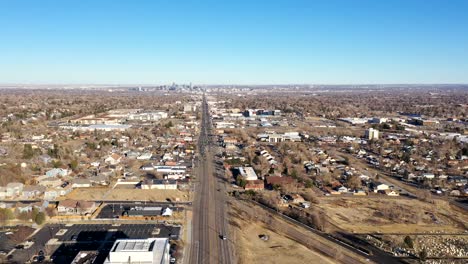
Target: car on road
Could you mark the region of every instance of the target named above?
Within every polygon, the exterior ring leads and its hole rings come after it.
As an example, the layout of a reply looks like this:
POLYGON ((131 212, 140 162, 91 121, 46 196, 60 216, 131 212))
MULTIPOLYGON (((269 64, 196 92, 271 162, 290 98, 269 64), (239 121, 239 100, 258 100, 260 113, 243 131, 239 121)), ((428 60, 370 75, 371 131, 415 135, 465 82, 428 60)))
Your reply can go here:
POLYGON ((42 256, 38 255, 40 256, 35 256, 32 258, 32 262, 35 263, 41 263, 46 259, 44 258, 46 257, 42 256))
POLYGON ((173 257, 170 258, 170 263, 176 263, 176 259, 173 257))
POLYGON ((220 235, 220 238, 223 240, 227 240, 227 237, 224 235, 220 235))

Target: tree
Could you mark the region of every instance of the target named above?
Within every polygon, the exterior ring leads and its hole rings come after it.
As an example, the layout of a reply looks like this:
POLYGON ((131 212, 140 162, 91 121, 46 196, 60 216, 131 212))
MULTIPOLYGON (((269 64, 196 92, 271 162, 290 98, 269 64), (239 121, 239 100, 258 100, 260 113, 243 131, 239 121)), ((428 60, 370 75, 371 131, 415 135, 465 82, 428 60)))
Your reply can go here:
POLYGON ((59 147, 56 143, 55 145, 54 143, 53 148, 48 149, 48 155, 54 158, 58 158, 59 156, 59 147))
POLYGON ((298 178, 298 174, 296 169, 293 169, 291 173, 291 177, 294 177, 292 178, 296 179, 298 178))
POLYGON ((258 156, 254 156, 254 159, 253 157, 252 161, 255 165, 259 164, 260 160, 259 160, 258 156))
POLYGON ((356 176, 350 176, 347 181, 348 187, 350 187, 352 189, 359 189, 362 185, 362 183, 360 177, 356 176))
POLYGON ((58 168, 62 166, 62 162, 59 160, 54 160, 52 161, 52 165, 54 168, 58 168))
POLYGON ((165 128, 169 128, 173 127, 173 125, 172 121, 169 121, 169 122, 165 124, 165 128))
POLYGON ((243 188, 246 186, 247 183, 248 182, 241 177, 238 177, 237 180, 237 185, 243 188))
POLYGON ((424 247, 421 252, 419 254, 419 258, 421 261, 425 261, 427 258, 427 251, 424 247))
POLYGON ((412 238, 410 236, 406 236, 404 239, 404 241, 407 247, 409 248, 413 248, 414 246, 412 238))
POLYGON ((36 224, 41 225, 45 222, 46 217, 44 213, 42 212, 38 212, 40 213, 37 213, 35 218, 34 220, 36 224))
POLYGON ((30 144, 26 144, 24 145, 23 154, 23 158, 26 159, 30 159, 34 156, 34 152, 32 148, 32 145, 30 144))
POLYGON ((47 207, 45 210, 48 216, 51 217, 56 216, 57 212, 56 214, 56 209, 52 207, 47 207))
POLYGON ((76 160, 72 160, 69 165, 72 170, 75 171, 78 166, 78 161, 76 160))
POLYGON ((0 208, 0 221, 3 222, 10 220, 14 218, 14 214, 13 213, 10 209, 6 208, 0 208))
POLYGON ((311 188, 315 185, 314 184, 311 179, 307 179, 305 182, 305 185, 303 185, 307 188, 311 188))

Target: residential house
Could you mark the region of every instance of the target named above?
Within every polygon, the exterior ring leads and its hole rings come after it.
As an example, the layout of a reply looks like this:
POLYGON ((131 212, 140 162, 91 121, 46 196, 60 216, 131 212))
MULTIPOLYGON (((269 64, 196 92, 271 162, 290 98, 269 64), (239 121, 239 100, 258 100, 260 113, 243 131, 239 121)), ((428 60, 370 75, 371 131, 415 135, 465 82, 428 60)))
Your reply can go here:
POLYGON ((73 187, 69 184, 67 185, 63 185, 63 187, 52 187, 47 189, 44 193, 44 200, 53 201, 51 200, 56 200, 58 197, 67 195, 69 193, 73 190, 73 187))
POLYGON ((141 170, 147 171, 151 171, 155 169, 154 165, 152 164, 145 164, 141 166, 140 169, 141 170))
POLYGON ((13 183, 8 183, 6 187, 6 197, 16 197, 21 195, 25 184, 17 182, 11 182, 13 183))
POLYGON ((386 195, 391 196, 399 196, 399 193, 397 191, 393 190, 385 190, 386 195))
POLYGON ((52 160, 52 159, 49 155, 45 154, 44 155, 40 155, 39 158, 39 159, 43 164, 47 164, 51 162, 52 160))
POLYGON ((55 168, 48 171, 47 171, 45 175, 48 177, 64 177, 69 175, 70 173, 70 171, 66 169, 60 168, 55 168))
POLYGON ((292 202, 296 204, 299 204, 305 202, 305 200, 301 195, 297 194, 293 194, 291 195, 292 199, 292 202))
POLYGON ((16 203, 14 207, 16 212, 19 213, 28 213, 32 211, 33 209, 33 208, 32 204, 18 203, 16 203))
POLYGON ((165 178, 168 179, 177 180, 186 178, 185 177, 185 175, 180 173, 173 173, 165 175, 165 178))
POLYGON ((113 155, 108 156, 105 160, 106 163, 110 165, 116 165, 120 163, 122 159, 122 156, 119 155, 115 153, 111 154, 113 155))
POLYGON ((135 159, 139 160, 150 160, 152 156, 152 154, 150 153, 144 153, 142 154, 135 159))
POLYGON ((92 184, 99 185, 108 185, 109 183, 109 176, 103 173, 101 173, 95 176, 92 176, 88 178, 92 184))
POLYGON ((55 177, 46 177, 42 176, 37 178, 38 184, 39 185, 44 186, 50 188, 58 187, 62 185, 63 183, 64 182, 60 179, 55 177))
POLYGON ((23 199, 34 199, 40 197, 44 193, 46 189, 44 186, 38 185, 26 185, 28 186, 24 186, 22 193, 22 195, 21 195, 23 199))
POLYGON ((96 208, 96 204, 93 202, 86 201, 68 200, 64 200, 59 202, 57 209, 58 214, 63 215, 82 215, 91 214, 96 208))
POLYGON ((337 191, 341 193, 344 193, 348 192, 348 188, 344 186, 340 186, 342 187, 337 188, 337 191))
POLYGON ((389 188, 389 186, 385 184, 380 184, 376 186, 375 192, 388 190, 389 188))
POLYGON ((44 193, 44 200, 51 201, 56 200, 60 195, 59 191, 57 189, 53 188, 48 188, 44 193))
POLYGON ((290 177, 272 176, 267 176, 266 178, 266 182, 268 187, 271 188, 275 186, 279 186, 293 183, 294 182, 294 178, 290 177))
POLYGON ((5 199, 7 196, 7 188, 5 187, 0 187, 0 199, 5 199))
POLYGON ((357 191, 356 189, 354 193, 353 191, 353 195, 360 196, 365 196, 367 195, 366 191, 362 190, 363 189, 358 189, 357 191))
POLYGON ((264 181, 262 180, 253 180, 251 181, 247 181, 247 182, 244 188, 246 190, 263 190, 264 188, 264 181))
POLYGON ((330 194, 335 195, 339 195, 342 193, 338 191, 329 187, 323 187, 323 189, 326 193, 327 195, 330 194))
POLYGON ((90 180, 89 179, 77 178, 72 180, 72 188, 87 188, 92 186, 92 184, 90 180))
POLYGON ((422 178, 427 179, 434 179, 435 177, 436 176, 432 173, 423 173, 422 176, 422 178))

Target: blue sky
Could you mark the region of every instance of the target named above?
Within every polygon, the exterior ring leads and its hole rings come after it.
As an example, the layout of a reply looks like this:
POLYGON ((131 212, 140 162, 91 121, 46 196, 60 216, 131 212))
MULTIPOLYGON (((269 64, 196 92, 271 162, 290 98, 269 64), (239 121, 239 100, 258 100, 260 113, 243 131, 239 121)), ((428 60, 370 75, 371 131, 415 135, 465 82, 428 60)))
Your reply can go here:
POLYGON ((336 84, 357 83, 468 83, 468 0, 387 0, 342 0, 226 1, 173 1, 111 0, 42 1, 0 0, 0 83, 151 83, 191 82, 201 84, 263 84, 286 83, 336 84))

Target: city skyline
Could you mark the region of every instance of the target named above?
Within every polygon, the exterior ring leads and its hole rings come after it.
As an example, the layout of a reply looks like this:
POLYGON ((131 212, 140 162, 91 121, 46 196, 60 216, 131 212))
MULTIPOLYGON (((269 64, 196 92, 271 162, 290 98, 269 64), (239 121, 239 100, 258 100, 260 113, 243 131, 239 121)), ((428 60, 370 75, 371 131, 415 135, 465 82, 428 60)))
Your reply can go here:
POLYGON ((221 84, 399 84, 468 83, 468 50, 468 19, 463 13, 468 5, 465 1, 393 1, 384 3, 372 1, 342 1, 281 3, 272 1, 251 3, 243 1, 221 3, 210 1, 199 3, 188 1, 173 3, 142 1, 138 5, 128 2, 115 5, 111 1, 68 3, 57 1, 17 1, 0 3, 0 33, 6 41, 0 42, 0 84, 167 84, 172 83, 221 84))

